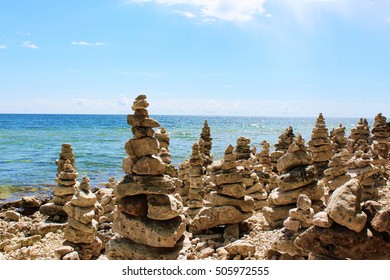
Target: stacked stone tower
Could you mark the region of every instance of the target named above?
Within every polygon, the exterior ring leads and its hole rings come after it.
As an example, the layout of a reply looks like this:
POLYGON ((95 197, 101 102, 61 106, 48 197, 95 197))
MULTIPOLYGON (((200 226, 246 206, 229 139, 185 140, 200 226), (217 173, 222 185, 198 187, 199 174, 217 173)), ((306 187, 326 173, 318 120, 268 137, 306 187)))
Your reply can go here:
POLYGON ((333 157, 333 151, 330 139, 328 133, 323 115, 320 113, 317 119, 311 136, 311 140, 308 143, 313 159, 313 164, 317 169, 319 177, 323 175, 323 171, 327 168, 329 160, 333 157))
POLYGON ((360 145, 365 147, 365 152, 367 152, 372 140, 371 137, 369 128, 368 123, 366 119, 361 118, 355 128, 353 128, 352 127, 350 136, 348 138, 347 145, 348 149, 351 154, 355 153, 356 151, 360 149, 360 145))
POLYGON ((140 95, 135 100, 132 107, 134 114, 128 116, 127 120, 132 129, 134 137, 127 142, 125 146, 128 157, 123 160, 123 168, 126 174, 116 187, 114 192, 117 204, 114 214, 113 230, 123 237, 112 239, 106 246, 107 257, 111 259, 176 259, 182 247, 183 235, 186 227, 181 199, 179 195, 174 195, 175 186, 171 177, 165 174, 165 164, 158 155, 160 146, 154 135, 154 129, 160 126, 158 122, 149 116, 147 109, 149 105, 145 95, 140 95))
POLYGON ((347 145, 347 141, 346 134, 345 132, 346 128, 342 126, 341 122, 339 125, 340 126, 336 128, 331 130, 330 135, 331 140, 333 144, 334 153, 337 153, 343 150, 347 145))
POLYGON ((57 166, 58 166, 57 171, 57 177, 63 170, 64 172, 64 164, 65 164, 67 160, 74 166, 75 162, 74 153, 71 144, 65 144, 67 143, 63 144, 62 143, 62 148, 60 153, 59 155, 59 159, 55 161, 57 166))
POLYGON ((45 204, 40 207, 40 212, 44 215, 48 215, 50 219, 58 220, 66 218, 67 215, 63 208, 66 202, 70 201, 75 193, 79 183, 77 182, 78 174, 75 169, 71 163, 71 160, 67 159, 64 163, 61 162, 58 169, 62 171, 57 175, 56 181, 58 185, 54 187, 54 196, 49 202, 45 204))
POLYGON ((190 182, 188 197, 189 200, 187 214, 192 218, 199 212, 204 205, 203 200, 204 196, 204 192, 203 190, 204 184, 202 176, 203 172, 202 167, 203 160, 201 155, 199 151, 199 145, 195 142, 192 147, 192 152, 189 163, 190 167, 189 168, 189 184, 190 182))
POLYGON ((284 133, 279 136, 278 143, 275 144, 275 151, 271 153, 271 161, 274 168, 274 171, 277 171, 277 163, 280 157, 282 157, 287 151, 289 147, 293 142, 293 140, 295 136, 293 132, 293 129, 290 125, 285 131, 284 133))
POLYGON ((202 154, 203 158, 203 166, 206 167, 212 163, 213 159, 211 154, 212 144, 211 131, 207 120, 205 120, 204 123, 201 134, 200 135, 199 145, 200 153, 202 154))
POLYGON ((328 188, 328 195, 331 195, 336 189, 344 184, 349 181, 351 177, 348 173, 348 160, 350 159, 350 155, 347 149, 344 149, 334 155, 330 161, 328 165, 328 169, 325 170, 324 173, 325 176, 323 181, 325 186, 328 188))
POLYGON ((387 126, 386 117, 380 113, 375 116, 374 123, 374 127, 372 130, 373 136, 372 152, 374 159, 374 163, 377 167, 382 168, 386 166, 389 153, 389 132, 387 126))

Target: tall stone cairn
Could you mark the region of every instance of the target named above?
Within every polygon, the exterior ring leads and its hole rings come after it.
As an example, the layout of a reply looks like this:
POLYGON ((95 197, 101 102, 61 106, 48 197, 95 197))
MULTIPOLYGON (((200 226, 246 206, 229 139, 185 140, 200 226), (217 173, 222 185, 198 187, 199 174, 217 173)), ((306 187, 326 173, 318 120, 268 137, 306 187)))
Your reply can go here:
POLYGON ((347 142, 346 134, 345 131, 346 129, 340 122, 339 127, 336 128, 331 130, 330 135, 331 140, 333 144, 334 153, 337 153, 341 151, 345 148, 346 148, 347 142))
POLYGON ((236 153, 236 157, 238 161, 241 160, 247 160, 251 158, 252 152, 250 148, 250 139, 242 136, 237 139, 237 143, 235 151, 236 153))
POLYGON ((65 204, 64 209, 68 215, 68 221, 67 226, 64 231, 64 237, 67 241, 63 244, 75 249, 79 256, 79 259, 90 259, 94 257, 98 257, 102 248, 102 241, 97 236, 98 219, 103 212, 103 208, 97 200, 95 194, 90 191, 90 180, 84 175, 82 181, 77 191, 73 196, 71 200, 65 204))
POLYGON ((55 180, 57 182, 57 186, 54 187, 54 196, 49 202, 45 204, 40 207, 40 213, 44 215, 48 215, 50 219, 58 220, 63 219, 67 217, 67 215, 63 208, 66 202, 70 201, 75 193, 79 183, 77 182, 78 174, 68 158, 61 166, 61 172, 57 176, 55 180))
POLYGON ((189 178, 189 171, 190 165, 189 160, 186 160, 179 164, 178 175, 178 179, 182 181, 181 188, 180 186, 177 190, 178 194, 182 197, 183 203, 184 206, 188 206, 188 198, 190 185, 189 178))
POLYGON ((328 191, 329 196, 338 188, 347 182, 352 178, 348 173, 348 160, 350 159, 350 155, 347 149, 344 149, 339 152, 335 154, 329 162, 328 167, 324 172, 325 178, 324 176, 323 182, 328 191))
POLYGON ((277 175, 273 170, 273 166, 271 161, 270 152, 270 144, 265 140, 261 142, 262 150, 258 153, 256 155, 257 160, 258 164, 254 166, 254 170, 257 174, 259 178, 260 182, 262 182, 268 194, 273 189, 277 187, 276 178, 277 180, 277 175))
POLYGON ((279 137, 278 141, 279 142, 274 145, 275 149, 275 151, 271 153, 271 161, 274 168, 274 171, 278 171, 277 168, 277 163, 280 157, 282 157, 287 151, 289 146, 293 143, 293 138, 294 140, 295 136, 293 132, 293 129, 290 125, 279 137))
POLYGON ((301 135, 298 135, 290 146, 286 154, 279 159, 278 162, 277 168, 281 174, 277 179, 278 187, 271 192, 268 197, 268 206, 264 207, 262 211, 267 221, 271 227, 276 228, 283 226, 283 221, 288 217, 290 209, 295 208, 295 205, 300 194, 306 194, 313 202, 321 206, 324 193, 323 188, 317 181, 318 176, 316 168, 312 165, 312 156, 308 153, 303 139, 301 135))
POLYGON ((316 121, 315 126, 312 132, 311 139, 308 143, 313 159, 313 164, 317 169, 319 177, 323 175, 323 171, 327 168, 329 160, 333 157, 333 150, 323 115, 320 113, 316 121))
POLYGON ((366 119, 361 118, 355 128, 352 128, 351 131, 349 138, 348 136, 347 145, 348 149, 351 154, 355 153, 360 148, 358 147, 363 146, 366 148, 365 151, 366 153, 372 141, 370 133, 370 131, 368 123, 366 119))
POLYGON ((376 183, 375 176, 379 171, 379 169, 373 165, 373 160, 369 152, 365 153, 362 147, 360 150, 357 150, 348 162, 348 171, 352 178, 358 179, 360 184, 362 188, 362 193, 361 200, 363 201, 372 200, 376 200, 378 197, 378 189, 376 183))
POLYGON ((245 196, 245 186, 242 182, 242 177, 237 169, 236 158, 233 145, 229 145, 225 151, 224 157, 221 163, 221 169, 210 175, 215 185, 215 190, 210 193, 208 198, 211 206, 206 206, 195 216, 190 225, 190 230, 193 232, 207 230, 222 225, 229 225, 236 224, 252 216, 254 207, 254 202, 253 198, 249 196, 245 196))
POLYGON ((192 218, 199 212, 204 205, 203 199, 204 197, 204 189, 203 191, 204 184, 202 176, 203 172, 202 164, 203 160, 199 150, 199 145, 195 142, 192 147, 192 152, 189 163, 190 167, 189 168, 189 184, 190 182, 188 197, 188 207, 187 214, 192 218))
POLYGON ((374 123, 374 127, 372 130, 373 138, 372 136, 373 141, 372 148, 372 152, 374 159, 374 163, 377 167, 381 168, 385 171, 384 169, 387 163, 389 152, 389 130, 388 132, 386 117, 380 113, 375 116, 374 123))
POLYGON ((114 212, 113 230, 123 237, 112 239, 106 246, 107 258, 112 259, 176 259, 182 247, 183 235, 186 227, 184 215, 182 215, 183 208, 180 196, 175 194, 175 186, 171 177, 165 174, 165 164, 158 155, 159 151, 159 143, 155 137, 153 128, 161 126, 157 121, 150 117, 146 108, 149 106, 145 95, 140 95, 135 100, 132 107, 134 114, 128 116, 127 120, 132 129, 134 137, 126 142, 125 146, 128 157, 123 160, 123 168, 126 174, 116 187, 114 191, 117 203, 114 212))
POLYGON ((213 161, 213 158, 211 154, 212 144, 211 131, 207 120, 205 120, 204 123, 200 137, 198 142, 200 154, 201 154, 203 161, 202 166, 204 167, 204 171, 213 161))
POLYGON ((64 165, 68 159, 73 166, 74 166, 75 162, 74 153, 71 144, 65 144, 62 144, 62 148, 60 153, 59 156, 59 160, 58 158, 55 162, 58 167, 57 170, 57 175, 64 171, 64 165))
POLYGON ((171 157, 169 147, 170 142, 170 138, 168 134, 166 129, 164 127, 160 127, 155 134, 156 137, 160 145, 160 156, 164 163, 169 164, 171 163, 171 157))

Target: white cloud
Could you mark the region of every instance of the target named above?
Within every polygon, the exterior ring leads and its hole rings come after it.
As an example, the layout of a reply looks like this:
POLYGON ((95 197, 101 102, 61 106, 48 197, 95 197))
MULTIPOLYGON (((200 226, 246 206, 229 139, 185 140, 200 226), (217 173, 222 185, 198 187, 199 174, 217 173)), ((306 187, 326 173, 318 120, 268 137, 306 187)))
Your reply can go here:
POLYGON ((23 43, 23 47, 27 48, 38 49, 39 47, 35 44, 34 44, 29 41, 24 41, 23 43))
POLYGON ((228 21, 238 21, 240 22, 249 21, 253 19, 255 15, 262 14, 265 12, 263 5, 266 0, 195 0, 129 0, 126 2, 132 2, 141 4, 150 2, 159 4, 163 4, 171 6, 176 6, 180 5, 183 6, 196 7, 196 12, 206 19, 216 19, 228 21))
POLYGON ((90 43, 92 42, 80 41, 74 41, 70 43, 73 45, 88 46, 102 46, 106 44, 102 42, 90 43))
POLYGON ((187 11, 175 10, 174 9, 173 13, 178 14, 184 16, 188 18, 192 18, 197 17, 192 13, 187 11))
POLYGON ((122 96, 119 97, 118 104, 122 106, 127 106, 131 105, 133 101, 132 99, 122 95, 122 96))
POLYGON ((6 45, 0 44, 0 49, 6 49, 8 47, 6 45))

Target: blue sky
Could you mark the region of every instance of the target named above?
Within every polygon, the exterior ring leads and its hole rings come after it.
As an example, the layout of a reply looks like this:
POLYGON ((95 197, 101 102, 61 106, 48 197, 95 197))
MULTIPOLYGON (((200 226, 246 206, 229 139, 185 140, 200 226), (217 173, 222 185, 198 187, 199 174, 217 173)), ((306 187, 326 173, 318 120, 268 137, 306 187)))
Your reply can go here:
POLYGON ((140 93, 146 93, 150 103, 150 114, 238 115, 278 116, 317 116, 320 111, 327 117, 373 117, 378 111, 386 115, 390 110, 390 1, 386 0, 112 0, 54 1, 2 0, 0 4, 0 113, 107 113, 120 114, 129 113, 132 100, 140 93))

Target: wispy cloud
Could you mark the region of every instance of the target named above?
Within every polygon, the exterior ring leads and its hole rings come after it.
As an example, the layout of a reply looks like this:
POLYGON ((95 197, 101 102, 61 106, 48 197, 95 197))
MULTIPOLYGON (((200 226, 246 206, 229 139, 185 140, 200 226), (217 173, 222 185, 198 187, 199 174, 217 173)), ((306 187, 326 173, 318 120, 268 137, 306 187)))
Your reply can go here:
POLYGON ((171 6, 185 6, 194 8, 194 13, 190 12, 181 13, 181 14, 190 18, 196 16, 195 12, 206 20, 215 19, 227 21, 234 21, 243 22, 252 20, 256 15, 263 14, 265 11, 263 5, 266 0, 192 0, 127 0, 126 2, 130 3, 131 2, 140 4, 145 3, 152 3, 163 4, 171 6))
POLYGON ((173 13, 178 14, 184 16, 188 18, 195 18, 196 16, 192 13, 188 11, 174 10, 173 13))
POLYGON ((75 41, 71 42, 72 45, 87 46, 102 46, 106 44, 102 42, 91 43, 93 42, 79 41, 75 41))
POLYGON ((23 47, 27 48, 38 49, 39 47, 35 44, 34 44, 29 41, 24 41, 23 43, 23 47))
POLYGON ((0 44, 0 49, 6 49, 8 47, 6 45, 0 44))

